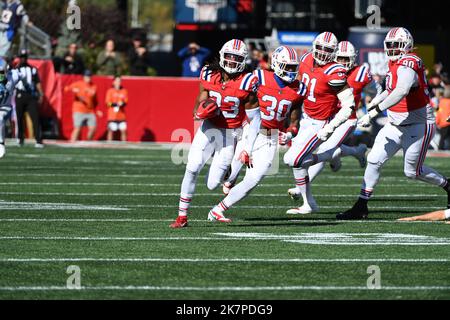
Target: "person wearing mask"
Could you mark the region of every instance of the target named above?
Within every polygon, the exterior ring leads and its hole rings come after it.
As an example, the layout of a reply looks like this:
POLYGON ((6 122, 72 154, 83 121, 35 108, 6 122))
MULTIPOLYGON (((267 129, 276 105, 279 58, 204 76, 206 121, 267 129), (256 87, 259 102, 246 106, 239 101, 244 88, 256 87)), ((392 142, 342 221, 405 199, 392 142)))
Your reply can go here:
POLYGON ((19 64, 16 68, 21 78, 21 79, 16 86, 16 110, 19 145, 24 145, 25 129, 24 124, 25 112, 28 112, 33 124, 34 132, 36 143, 36 148, 41 148, 43 147, 39 116, 39 107, 43 101, 43 92, 37 69, 28 63, 28 52, 22 49, 19 56, 20 60, 19 64))

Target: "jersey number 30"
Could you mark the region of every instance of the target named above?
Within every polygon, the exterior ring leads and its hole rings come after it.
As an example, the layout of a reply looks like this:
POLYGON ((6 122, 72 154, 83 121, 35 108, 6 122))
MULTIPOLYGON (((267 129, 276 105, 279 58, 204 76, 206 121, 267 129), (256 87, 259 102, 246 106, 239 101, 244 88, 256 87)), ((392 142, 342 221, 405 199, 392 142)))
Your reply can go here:
POLYGON ((292 102, 284 99, 279 102, 276 98, 272 96, 265 95, 262 97, 262 101, 271 103, 271 105, 267 107, 267 112, 268 110, 269 114, 262 113, 261 119, 268 121, 271 121, 275 119, 280 122, 284 120, 289 112, 291 108, 292 104, 292 102))

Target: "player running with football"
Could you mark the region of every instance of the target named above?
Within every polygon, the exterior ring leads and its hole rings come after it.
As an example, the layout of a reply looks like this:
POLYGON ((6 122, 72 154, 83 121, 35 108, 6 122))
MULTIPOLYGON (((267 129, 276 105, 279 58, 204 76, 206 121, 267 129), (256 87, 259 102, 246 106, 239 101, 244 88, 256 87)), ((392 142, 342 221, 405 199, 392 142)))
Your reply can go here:
POLYGON ((9 70, 9 67, 7 63, 4 59, 0 58, 0 158, 4 157, 6 153, 5 143, 6 129, 6 120, 10 117, 12 109, 12 99, 14 95, 14 91, 17 83, 21 80, 20 73, 16 70, 9 70))
MULTIPOLYGON (((298 123, 298 119, 303 98, 300 94, 303 88, 301 83, 297 79, 299 68, 299 61, 298 56, 295 50, 286 46, 281 46, 274 51, 272 55, 271 66, 273 71, 261 70, 257 70, 253 73, 259 78, 258 97, 262 122, 260 131, 253 148, 253 161, 247 169, 245 176, 241 182, 235 186, 231 188, 225 199, 218 204, 210 211, 209 215, 222 215, 234 205, 243 199, 257 186, 271 168, 274 159, 277 154, 278 142, 285 144, 293 137, 291 132, 284 133, 280 132, 287 116, 291 113, 291 122, 298 123)), ((240 145, 244 146, 248 144, 245 140, 241 140, 240 145)))
POLYGON ((358 121, 358 125, 365 127, 369 126, 372 119, 387 109, 389 122, 381 129, 377 136, 372 150, 368 156, 368 163, 365 173, 361 191, 358 201, 350 210, 337 215, 337 219, 344 220, 353 220, 366 219, 368 215, 368 203, 379 180, 381 168, 390 159, 402 148, 404 155, 404 172, 407 178, 418 180, 441 187, 447 192, 448 198, 447 204, 450 209, 450 181, 432 168, 426 167, 424 163, 429 145, 435 133, 434 126, 427 121, 427 111, 430 100, 427 87, 427 83, 423 61, 416 54, 412 53, 414 45, 413 38, 409 31, 404 28, 394 28, 389 31, 384 41, 385 51, 389 59, 389 72, 387 76, 387 90, 375 98, 368 106, 370 111, 358 121))
MULTIPOLYGON (((195 190, 198 175, 208 160, 213 156, 212 163, 207 178, 207 188, 213 190, 221 184, 234 155, 236 142, 242 131, 242 124, 246 116, 250 122, 248 144, 239 156, 243 163, 250 166, 252 149, 260 128, 261 120, 256 93, 258 80, 256 76, 246 71, 246 62, 248 58, 248 51, 244 42, 237 39, 227 41, 219 53, 220 57, 218 62, 205 66, 202 70, 200 77, 200 90, 194 110, 194 120, 203 121, 193 140, 190 150, 184 178, 181 187, 178 218, 170 227, 175 228, 182 228, 188 225, 187 215, 195 190)), ((230 220, 219 214, 215 215, 211 214, 208 219, 213 221, 230 222, 230 220)))
POLYGON ((307 214, 318 210, 317 205, 310 191, 310 181, 307 168, 330 158, 335 150, 330 150, 322 153, 312 154, 316 149, 334 133, 336 129, 346 122, 355 110, 355 104, 353 92, 347 83, 347 71, 344 66, 333 61, 338 45, 338 41, 335 35, 330 32, 324 32, 316 37, 313 43, 313 51, 302 56, 300 68, 301 79, 305 86, 304 91, 305 98, 302 119, 300 123, 300 133, 292 141, 292 145, 284 157, 284 162, 293 169, 296 185, 294 193, 296 197, 302 196, 304 203, 302 207, 289 210, 287 214, 307 214))
MULTIPOLYGON (((356 128, 357 120, 356 112, 353 112, 349 119, 345 123, 338 127, 327 141, 321 144, 317 150, 318 154, 331 150, 336 150, 333 154, 333 159, 325 159, 328 160, 333 160, 334 164, 333 171, 337 172, 340 168, 340 157, 353 156, 359 161, 361 168, 365 168, 366 164, 366 156, 367 146, 362 144, 357 147, 350 147, 342 144, 353 133, 356 128)), ((355 101, 356 110, 359 107, 363 90, 372 80, 369 64, 364 64, 359 66, 355 64, 357 53, 351 42, 343 41, 338 44, 338 47, 334 61, 339 64, 343 65, 347 72, 347 83, 352 88, 355 101)), ((325 162, 321 162, 307 169, 311 184, 325 167, 325 162)), ((294 199, 298 199, 300 191, 295 188, 288 190, 289 195, 294 199)), ((314 199, 311 193, 311 189, 307 189, 307 194, 306 199, 314 199)), ((309 204, 313 211, 318 210, 318 206, 314 204, 309 204)), ((297 213, 295 208, 292 213, 297 213)), ((332 154, 326 153, 330 156, 332 154)))

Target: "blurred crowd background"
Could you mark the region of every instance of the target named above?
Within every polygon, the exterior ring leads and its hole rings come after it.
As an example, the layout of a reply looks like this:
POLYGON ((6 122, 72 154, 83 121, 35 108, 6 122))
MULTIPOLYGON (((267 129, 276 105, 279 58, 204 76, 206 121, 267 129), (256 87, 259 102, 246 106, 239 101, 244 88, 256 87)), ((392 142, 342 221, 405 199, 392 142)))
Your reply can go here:
MULTIPOLYGON (((450 27, 446 22, 446 11, 441 9, 441 2, 432 0, 425 5, 418 1, 370 0, 344 0, 340 1, 318 0, 156 0, 11 0, 2 2, 2 7, 11 2, 21 2, 28 16, 25 27, 17 25, 17 34, 11 41, 11 47, 7 58, 13 62, 17 60, 21 50, 26 49, 31 59, 50 59, 57 73, 73 75, 133 76, 197 77, 203 65, 214 58, 222 43, 233 37, 244 39, 250 48, 252 68, 270 68, 271 43, 277 30, 298 31, 313 33, 325 30, 333 31, 341 40, 349 38, 352 28, 365 27, 370 14, 367 10, 372 4, 381 7, 380 24, 387 26, 404 26, 411 29, 426 63, 432 103, 436 113, 439 132, 432 146, 436 149, 449 149, 450 123, 446 121, 450 114, 450 85, 447 67, 450 63, 450 43, 448 39, 450 27), (69 30, 67 20, 73 11, 68 10, 72 5, 81 8, 81 29, 69 30)), ((373 69, 375 83, 366 90, 361 112, 365 111, 365 103, 383 89, 384 74, 373 69)), ((367 131, 357 132, 352 143, 365 142, 370 145, 375 132, 384 124, 385 119, 379 118, 375 126, 367 131)))

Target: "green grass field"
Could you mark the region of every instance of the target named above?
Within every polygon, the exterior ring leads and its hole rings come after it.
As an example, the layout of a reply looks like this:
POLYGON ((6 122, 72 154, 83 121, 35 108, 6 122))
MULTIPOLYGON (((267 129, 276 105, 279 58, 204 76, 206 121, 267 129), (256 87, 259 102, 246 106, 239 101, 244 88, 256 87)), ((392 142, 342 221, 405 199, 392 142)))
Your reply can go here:
MULTIPOLYGON (((450 299, 450 226, 443 223, 397 223, 396 218, 444 208, 446 198, 442 190, 419 182, 409 181, 402 176, 402 158, 394 158, 383 171, 383 176, 371 205, 372 213, 366 222, 337 222, 334 215, 350 207, 359 193, 363 171, 352 158, 344 160, 340 173, 333 173, 327 168, 315 183, 314 192, 323 211, 314 215, 293 217, 284 213, 295 204, 285 195, 293 180, 289 168, 282 167, 278 176, 268 176, 252 195, 228 214, 235 220, 231 225, 212 224, 206 221, 208 210, 222 198, 220 192, 209 192, 204 185, 205 169, 200 178, 190 217, 190 228, 172 231, 168 226, 177 214, 179 186, 185 167, 173 165, 170 159, 170 150, 157 146, 133 149, 118 149, 66 148, 50 146, 43 150, 9 147, 7 156, 0 161, 0 299, 450 299), (81 269, 81 290, 67 290, 67 268, 74 265, 81 269), (368 266, 379 266, 381 273, 381 290, 367 289, 368 266)), ((450 176, 450 158, 428 158, 427 164, 450 176)))

